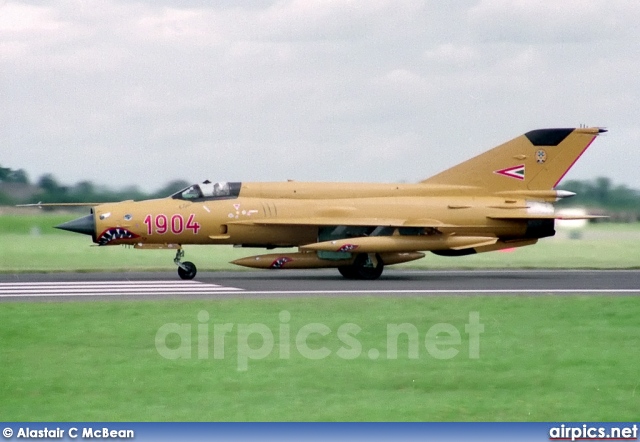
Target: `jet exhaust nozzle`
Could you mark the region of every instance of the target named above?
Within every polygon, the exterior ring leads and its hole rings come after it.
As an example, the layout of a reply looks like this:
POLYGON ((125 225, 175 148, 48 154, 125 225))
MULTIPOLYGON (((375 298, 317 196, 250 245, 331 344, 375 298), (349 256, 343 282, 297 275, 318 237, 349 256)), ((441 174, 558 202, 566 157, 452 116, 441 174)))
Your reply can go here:
POLYGON ((80 218, 63 223, 55 227, 55 228, 68 231, 95 236, 95 223, 93 214, 80 218))

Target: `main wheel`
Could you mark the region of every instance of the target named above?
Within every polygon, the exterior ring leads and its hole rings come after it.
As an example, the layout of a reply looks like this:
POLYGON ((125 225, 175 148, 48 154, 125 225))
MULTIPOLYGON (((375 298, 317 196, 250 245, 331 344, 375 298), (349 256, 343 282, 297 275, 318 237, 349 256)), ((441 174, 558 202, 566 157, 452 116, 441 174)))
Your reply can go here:
POLYGON ((384 268, 384 264, 381 258, 378 254, 358 254, 352 265, 338 267, 340 274, 347 279, 370 280, 378 279, 381 275, 384 268))
POLYGON ((348 265, 344 266, 339 266, 338 269, 339 272, 344 278, 349 279, 356 279, 357 277, 355 268, 351 265, 348 265))
POLYGON ((183 262, 181 267, 180 265, 178 268, 178 273, 181 279, 186 280, 190 280, 194 278, 196 276, 197 270, 196 266, 191 262, 186 261, 188 262, 183 262))

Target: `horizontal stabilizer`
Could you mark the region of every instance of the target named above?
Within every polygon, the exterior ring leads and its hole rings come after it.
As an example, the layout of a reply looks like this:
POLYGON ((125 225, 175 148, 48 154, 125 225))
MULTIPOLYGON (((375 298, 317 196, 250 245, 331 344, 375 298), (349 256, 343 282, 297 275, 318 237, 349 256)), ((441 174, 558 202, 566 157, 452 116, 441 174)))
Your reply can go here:
POLYGON ((499 196, 521 198, 525 198, 540 199, 551 202, 554 202, 564 198, 574 197, 576 193, 564 190, 512 190, 510 191, 504 191, 496 192, 495 195, 499 196))

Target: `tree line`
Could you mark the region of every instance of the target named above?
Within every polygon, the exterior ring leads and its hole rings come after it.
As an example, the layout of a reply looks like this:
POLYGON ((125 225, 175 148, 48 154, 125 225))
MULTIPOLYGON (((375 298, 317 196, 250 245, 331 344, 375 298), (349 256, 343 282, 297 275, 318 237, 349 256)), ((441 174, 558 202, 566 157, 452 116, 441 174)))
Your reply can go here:
POLYGON ((561 189, 577 193, 575 197, 570 198, 560 201, 557 205, 559 207, 582 206, 593 210, 602 212, 602 214, 609 215, 613 221, 635 222, 640 221, 640 191, 621 184, 614 184, 609 177, 599 177, 591 180, 569 180, 560 184, 561 189))
MULTIPOLYGON (((61 184, 52 174, 43 175, 32 184, 23 169, 14 170, 0 166, 0 204, 5 205, 44 202, 68 202, 72 203, 101 202, 110 202, 128 200, 138 200, 168 196, 192 184, 184 180, 173 180, 154 192, 144 192, 135 186, 131 186, 117 190, 88 181, 82 181, 70 186, 61 184)), ((611 215, 616 219, 631 221, 640 221, 640 191, 621 184, 614 184, 608 177, 600 177, 590 180, 569 180, 561 183, 560 188, 577 193, 576 197, 564 199, 558 203, 559 207, 581 206, 611 215)))
POLYGON ((134 186, 130 186, 117 190, 101 185, 96 184, 88 180, 79 182, 73 185, 63 185, 51 174, 45 174, 32 183, 28 178, 27 174, 22 170, 13 170, 0 166, 0 205, 24 204, 41 202, 46 203, 66 202, 64 203, 111 202, 129 200, 137 200, 166 197, 192 184, 184 180, 175 180, 171 181, 158 190, 151 192, 145 192, 134 186))

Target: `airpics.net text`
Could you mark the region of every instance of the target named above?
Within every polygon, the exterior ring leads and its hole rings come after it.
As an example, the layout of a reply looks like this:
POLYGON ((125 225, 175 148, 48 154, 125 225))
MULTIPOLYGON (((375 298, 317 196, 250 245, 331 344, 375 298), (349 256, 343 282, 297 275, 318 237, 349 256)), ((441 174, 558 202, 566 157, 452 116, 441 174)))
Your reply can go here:
POLYGON ((353 360, 363 356, 371 360, 418 359, 422 354, 441 361, 465 355, 470 359, 480 359, 480 335, 486 329, 480 321, 480 314, 476 311, 469 312, 468 321, 464 326, 464 331, 450 323, 438 323, 431 325, 406 323, 386 323, 384 352, 374 347, 365 349, 359 337, 360 333, 367 333, 357 324, 348 322, 332 328, 320 322, 313 322, 292 328, 290 311, 282 310, 278 315, 279 322, 274 328, 262 323, 214 322, 207 310, 197 312, 195 323, 166 323, 159 327, 155 336, 155 346, 159 355, 169 360, 197 358, 201 360, 211 358, 221 360, 231 356, 237 358, 237 371, 248 371, 250 361, 256 361, 271 357, 286 360, 291 358, 293 348, 301 357, 311 360, 322 360, 332 356, 345 360, 353 360))

